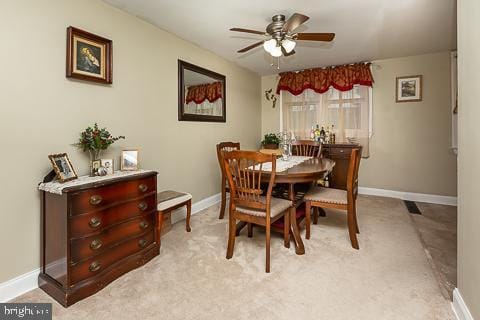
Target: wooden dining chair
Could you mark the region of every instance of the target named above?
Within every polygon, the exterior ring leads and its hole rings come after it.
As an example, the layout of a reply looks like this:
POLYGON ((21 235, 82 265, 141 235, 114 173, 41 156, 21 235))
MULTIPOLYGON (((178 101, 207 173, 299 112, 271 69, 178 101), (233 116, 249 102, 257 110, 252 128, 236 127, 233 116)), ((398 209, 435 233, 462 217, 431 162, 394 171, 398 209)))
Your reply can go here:
POLYGON ((224 153, 224 164, 230 188, 229 225, 229 234, 226 259, 230 259, 233 255, 237 220, 266 227, 266 272, 270 273, 270 246, 271 224, 278 220, 283 216, 287 217, 284 224, 284 245, 288 246, 290 226, 288 216, 289 210, 292 210, 293 206, 292 201, 284 199, 276 198, 272 197, 272 189, 275 181, 276 159, 275 155, 268 155, 252 151, 233 151, 224 153), (270 162, 272 167, 266 194, 262 195, 264 192, 262 189, 262 171, 264 164, 270 162))
POLYGON ((221 205, 220 210, 219 219, 223 219, 225 211, 226 203, 226 193, 231 191, 229 189, 226 176, 223 159, 223 152, 226 152, 236 150, 240 150, 240 143, 230 142, 221 142, 216 145, 217 157, 221 171, 221 205))
POLYGON ((322 146, 320 142, 313 141, 309 140, 297 140, 293 142, 292 143, 292 155, 303 156, 315 157, 319 157, 321 156, 321 152, 322 146))
POLYGON ((306 239, 310 239, 311 207, 329 208, 345 210, 347 211, 347 218, 349 234, 352 247, 356 249, 359 249, 358 241, 356 236, 359 231, 358 223, 356 213, 356 201, 358 193, 358 174, 361 155, 361 148, 356 148, 351 150, 351 153, 347 175, 347 190, 328 188, 317 186, 313 186, 306 194, 304 198, 306 202, 306 239))

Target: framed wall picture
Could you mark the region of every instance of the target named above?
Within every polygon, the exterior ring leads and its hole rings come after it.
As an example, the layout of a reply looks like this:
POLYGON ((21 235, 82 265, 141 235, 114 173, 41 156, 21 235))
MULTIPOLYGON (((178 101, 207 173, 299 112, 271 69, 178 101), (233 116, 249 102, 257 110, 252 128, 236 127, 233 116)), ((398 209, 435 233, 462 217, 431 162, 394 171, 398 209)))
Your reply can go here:
POLYGON ((396 102, 417 102, 422 101, 422 75, 417 75, 413 76, 397 77, 396 79, 396 102))
POLYGON ((121 162, 121 170, 124 171, 133 171, 138 170, 138 150, 124 150, 122 151, 121 162))
POLYGON ((72 78, 109 84, 112 84, 112 40, 107 39, 76 28, 69 26, 67 30, 66 76, 72 78))
POLYGON ((60 154, 54 154, 48 156, 59 181, 64 182, 72 180, 79 178, 78 177, 66 153, 62 153, 60 154))

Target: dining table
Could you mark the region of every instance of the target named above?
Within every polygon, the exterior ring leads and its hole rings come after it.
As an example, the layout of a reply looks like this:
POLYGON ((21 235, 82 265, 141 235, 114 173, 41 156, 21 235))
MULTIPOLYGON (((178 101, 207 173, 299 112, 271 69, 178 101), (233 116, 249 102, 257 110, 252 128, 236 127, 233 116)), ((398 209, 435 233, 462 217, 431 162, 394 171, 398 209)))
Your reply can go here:
MULTIPOLYGON (((302 256, 305 252, 304 244, 301 238, 296 216, 296 209, 299 203, 299 199, 296 199, 295 184, 304 183, 313 183, 326 177, 333 169, 335 165, 335 161, 327 158, 311 157, 300 157, 292 156, 288 159, 284 160, 280 157, 277 161, 277 169, 275 173, 275 184, 284 184, 288 186, 288 199, 293 202, 293 207, 289 210, 289 214, 285 216, 285 223, 290 223, 290 234, 284 244, 288 248, 290 244, 289 236, 291 235, 295 245, 295 253, 302 256), (289 161, 293 164, 290 168, 288 165, 289 161)), ((271 175, 271 171, 262 169, 262 181, 269 182, 271 175)), ((237 226, 237 234, 246 225, 240 222, 237 226)))

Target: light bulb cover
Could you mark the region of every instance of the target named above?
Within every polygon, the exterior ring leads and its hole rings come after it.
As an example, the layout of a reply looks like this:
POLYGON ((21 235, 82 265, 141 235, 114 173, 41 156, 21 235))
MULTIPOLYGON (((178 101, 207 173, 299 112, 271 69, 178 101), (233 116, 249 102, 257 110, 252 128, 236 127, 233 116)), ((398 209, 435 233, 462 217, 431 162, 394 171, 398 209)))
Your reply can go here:
POLYGON ((286 52, 289 53, 295 48, 296 44, 296 42, 288 39, 284 39, 282 42, 282 45, 286 52))
POLYGON ((263 46, 266 51, 270 53, 276 46, 277 45, 277 41, 275 39, 271 39, 269 40, 264 42, 263 46))
POLYGON ((281 46, 277 46, 273 48, 270 52, 270 54, 274 57, 278 57, 282 56, 281 46))

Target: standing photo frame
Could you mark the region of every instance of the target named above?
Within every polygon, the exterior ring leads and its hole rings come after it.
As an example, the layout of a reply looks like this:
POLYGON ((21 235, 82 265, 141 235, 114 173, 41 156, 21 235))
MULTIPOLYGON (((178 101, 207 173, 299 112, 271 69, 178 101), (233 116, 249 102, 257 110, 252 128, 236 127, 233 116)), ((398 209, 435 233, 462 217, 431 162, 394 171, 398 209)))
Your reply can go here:
POLYGON ((120 163, 122 172, 123 171, 134 171, 138 170, 138 150, 123 150, 122 152, 121 159, 121 163, 120 163))
POLYGON ((71 78, 108 84, 112 84, 112 40, 107 39, 79 29, 71 26, 67 28, 67 41, 66 64, 66 77, 71 78))
POLYGON ((66 153, 62 153, 60 154, 54 154, 47 156, 51 162, 53 168, 59 181, 63 183, 69 181, 79 178, 78 177, 66 153))

